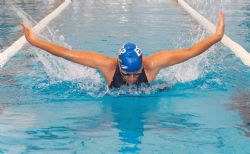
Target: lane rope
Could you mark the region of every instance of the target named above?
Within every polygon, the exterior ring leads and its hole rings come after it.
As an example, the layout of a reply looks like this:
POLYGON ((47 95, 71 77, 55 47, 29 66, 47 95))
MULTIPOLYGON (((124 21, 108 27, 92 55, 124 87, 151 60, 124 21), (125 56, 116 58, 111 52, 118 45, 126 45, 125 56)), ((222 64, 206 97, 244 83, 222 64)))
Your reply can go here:
MULTIPOLYGON (((225 34, 223 37, 223 39, 221 41, 225 46, 232 50, 237 57, 241 59, 242 62, 246 65, 250 67, 250 53, 239 44, 234 41, 225 34)), ((214 32, 216 28, 214 24, 213 24, 203 16, 200 14, 183 0, 178 0, 178 4, 187 12, 196 20, 204 27, 210 32, 212 33, 214 32)))
MULTIPOLYGON (((1 53, 0 54, 0 67, 3 67, 8 61, 8 60, 16 54, 18 53, 18 52, 27 42, 24 36, 22 36, 9 47, 1 53)), ((68 7, 71 2, 71 0, 66 0, 52 12, 44 18, 33 27, 33 31, 37 33, 47 26, 50 22, 51 21, 56 17, 66 8, 68 7)))

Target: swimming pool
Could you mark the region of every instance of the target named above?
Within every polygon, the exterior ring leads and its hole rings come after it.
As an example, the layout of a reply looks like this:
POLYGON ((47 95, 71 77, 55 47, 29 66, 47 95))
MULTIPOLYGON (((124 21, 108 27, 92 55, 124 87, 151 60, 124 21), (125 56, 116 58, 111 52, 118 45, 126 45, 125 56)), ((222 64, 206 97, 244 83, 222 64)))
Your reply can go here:
MULTIPOLYGON (((220 43, 202 55, 182 64, 162 70, 156 80, 149 89, 138 90, 132 89, 107 92, 104 81, 99 72, 49 55, 30 46, 26 46, 1 69, 0 74, 0 153, 156 153, 249 153, 250 148, 250 107, 250 69, 246 66, 228 49, 220 43), (168 87, 168 90, 159 90, 168 87)), ((137 43, 146 56, 161 49, 173 49, 187 47, 207 35, 206 31, 201 27, 173 1, 152 0, 148 1, 117 0, 99 1, 86 0, 82 1, 75 1, 58 17, 48 26, 55 32, 53 39, 45 31, 44 36, 64 45, 63 40, 74 49, 84 49, 97 51, 114 57, 120 47, 124 42, 131 41, 137 43)), ((196 9, 202 11, 210 20, 215 20, 214 16, 221 7, 225 9, 226 17, 226 33, 242 45, 249 51, 249 8, 250 4, 247 0, 237 1, 224 0, 219 6, 215 1, 210 1, 204 6, 195 1, 189 1, 196 9), (207 11, 205 6, 212 10, 207 11)), ((14 36, 4 35, 11 40, 14 36)))

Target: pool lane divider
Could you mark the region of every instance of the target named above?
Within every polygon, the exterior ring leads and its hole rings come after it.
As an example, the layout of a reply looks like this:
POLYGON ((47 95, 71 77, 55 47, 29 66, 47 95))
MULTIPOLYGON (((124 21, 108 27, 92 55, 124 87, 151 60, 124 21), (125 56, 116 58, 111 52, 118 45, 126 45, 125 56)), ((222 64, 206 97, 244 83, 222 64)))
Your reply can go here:
MULTIPOLYGON (((232 50, 237 57, 241 59, 242 62, 246 65, 250 67, 250 53, 242 47, 242 46, 231 39, 225 34, 222 39, 221 41, 224 45, 232 50)), ((214 32, 216 28, 214 24, 213 24, 208 20, 200 14, 183 0, 178 0, 178 4, 187 12, 196 20, 204 27, 210 32, 212 33, 214 32)))
MULTIPOLYGON (((7 63, 9 59, 17 53, 27 42, 24 35, 21 37, 16 41, 9 47, 1 53, 0 54, 0 67, 2 67, 7 63)), ((38 33, 44 28, 56 17, 65 9, 67 8, 72 1, 70 0, 65 0, 62 4, 57 7, 54 11, 49 14, 38 23, 32 28, 34 32, 38 33)))

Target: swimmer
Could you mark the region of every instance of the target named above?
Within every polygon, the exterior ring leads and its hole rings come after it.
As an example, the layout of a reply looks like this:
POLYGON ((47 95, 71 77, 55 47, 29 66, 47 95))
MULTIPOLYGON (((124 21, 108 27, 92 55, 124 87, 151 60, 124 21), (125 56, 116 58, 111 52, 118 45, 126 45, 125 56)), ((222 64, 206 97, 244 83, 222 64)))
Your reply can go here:
POLYGON ((23 28, 24 34, 28 42, 32 45, 39 48, 44 50, 56 56, 61 57, 76 63, 93 68, 97 69, 101 72, 105 79, 107 85, 111 88, 117 88, 123 85, 139 85, 143 83, 148 84, 154 80, 161 69, 170 66, 183 62, 189 59, 199 55, 204 52, 213 45, 220 41, 223 37, 224 33, 224 13, 220 11, 219 15, 219 19, 216 26, 216 31, 201 41, 195 44, 189 48, 184 49, 172 50, 164 50, 156 52, 153 54, 146 57, 142 57, 142 51, 133 43, 125 43, 119 51, 119 57, 110 57, 96 52, 83 50, 71 50, 64 47, 51 42, 45 40, 33 33, 31 28, 25 23, 23 23, 23 28))

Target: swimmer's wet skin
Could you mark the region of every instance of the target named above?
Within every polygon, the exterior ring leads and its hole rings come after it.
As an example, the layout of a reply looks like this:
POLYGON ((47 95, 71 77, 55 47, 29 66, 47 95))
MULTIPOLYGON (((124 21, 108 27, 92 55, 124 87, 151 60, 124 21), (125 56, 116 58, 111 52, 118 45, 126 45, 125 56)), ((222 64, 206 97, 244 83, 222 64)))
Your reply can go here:
POLYGON ((126 43, 120 50, 119 53, 118 60, 115 73, 112 80, 111 84, 109 86, 110 88, 115 87, 117 88, 123 85, 134 85, 132 84, 140 85, 143 83, 147 84, 148 82, 147 77, 145 73, 144 69, 142 65, 142 52, 135 44, 128 42, 130 43, 126 43))
POLYGON ((120 49, 118 57, 110 57, 93 51, 79 50, 71 50, 64 47, 51 42, 45 40, 41 38, 32 32, 31 28, 25 23, 23 23, 23 28, 25 36, 27 40, 30 44, 46 51, 56 56, 64 58, 73 62, 81 64, 92 68, 99 69, 105 78, 106 82, 109 87, 119 87, 122 85, 131 85, 145 83, 149 83, 153 81, 158 73, 159 73, 160 69, 183 62, 204 52, 213 45, 221 40, 224 34, 224 16, 223 12, 220 12, 215 32, 201 41, 195 44, 189 48, 184 49, 170 50, 164 50, 156 52, 153 54, 146 57, 142 57, 142 51, 133 43, 127 43, 120 49))

